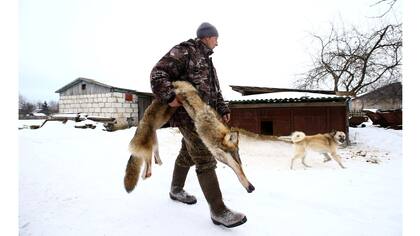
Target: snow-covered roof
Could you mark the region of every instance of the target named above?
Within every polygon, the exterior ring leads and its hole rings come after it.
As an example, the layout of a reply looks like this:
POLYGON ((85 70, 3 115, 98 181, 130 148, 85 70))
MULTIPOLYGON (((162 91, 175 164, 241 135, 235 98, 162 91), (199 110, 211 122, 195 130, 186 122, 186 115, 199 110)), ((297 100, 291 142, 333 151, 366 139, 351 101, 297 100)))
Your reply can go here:
POLYGON ((243 96, 239 95, 235 95, 231 96, 225 100, 227 100, 232 103, 243 102, 248 103, 252 102, 255 103, 260 102, 264 103, 269 102, 271 103, 276 102, 302 102, 333 101, 343 101, 348 98, 342 96, 322 94, 305 92, 276 92, 274 93, 268 93, 251 95, 243 96))
POLYGON ((135 93, 148 95, 152 96, 154 95, 148 92, 140 92, 135 90, 129 89, 124 88, 120 87, 113 86, 99 82, 95 80, 87 78, 79 77, 56 91, 56 93, 60 93, 70 88, 83 81, 101 86, 107 88, 108 88, 112 91, 113 90, 118 90, 130 92, 135 93))

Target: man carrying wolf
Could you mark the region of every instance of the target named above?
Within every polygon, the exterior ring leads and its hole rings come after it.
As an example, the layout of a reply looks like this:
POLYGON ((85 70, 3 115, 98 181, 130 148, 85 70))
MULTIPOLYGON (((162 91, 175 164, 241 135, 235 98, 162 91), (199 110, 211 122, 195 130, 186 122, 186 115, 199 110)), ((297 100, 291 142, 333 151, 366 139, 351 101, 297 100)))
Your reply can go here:
POLYGON ((178 127, 183 136, 181 149, 175 163, 171 185, 169 194, 171 199, 188 204, 195 204, 197 200, 194 196, 187 193, 183 188, 189 170, 191 166, 195 165, 197 175, 201 188, 210 208, 211 218, 215 224, 221 224, 227 227, 234 227, 245 223, 247 219, 244 214, 235 212, 227 208, 223 201, 217 177, 215 170, 216 166, 216 160, 204 144, 196 132, 193 121, 182 106, 180 99, 176 96, 171 82, 181 80, 190 82, 198 91, 202 100, 212 107, 218 112, 225 122, 229 122, 230 118, 230 111, 222 96, 217 76, 216 71, 213 65, 211 56, 214 48, 218 45, 218 31, 214 26, 204 21, 197 29, 197 38, 183 42, 175 46, 156 64, 151 73, 151 82, 152 90, 156 97, 160 102, 165 103, 172 107, 178 107, 170 121, 171 127, 178 127))

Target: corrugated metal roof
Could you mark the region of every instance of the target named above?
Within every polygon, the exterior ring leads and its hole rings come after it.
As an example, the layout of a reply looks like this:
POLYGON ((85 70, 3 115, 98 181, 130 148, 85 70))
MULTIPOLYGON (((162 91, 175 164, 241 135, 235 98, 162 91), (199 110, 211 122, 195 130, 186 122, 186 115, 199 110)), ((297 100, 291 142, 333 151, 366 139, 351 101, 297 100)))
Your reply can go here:
POLYGON ((251 95, 243 96, 238 96, 232 97, 228 100, 230 104, 264 104, 271 103, 269 104, 278 103, 303 103, 326 102, 345 102, 347 98, 342 96, 321 94, 314 93, 298 92, 277 92, 273 93, 268 93, 251 95))
POLYGON ((244 86, 230 85, 231 89, 235 91, 240 93, 245 96, 248 95, 263 94, 267 93, 284 92, 299 92, 312 93, 316 93, 330 95, 334 95, 337 93, 331 90, 313 90, 301 89, 283 88, 263 87, 248 86, 244 86))
POLYGON ((272 99, 257 99, 237 100, 232 100, 228 102, 231 104, 256 104, 277 103, 305 103, 326 102, 345 102, 347 98, 345 97, 302 97, 300 98, 292 98, 272 99))

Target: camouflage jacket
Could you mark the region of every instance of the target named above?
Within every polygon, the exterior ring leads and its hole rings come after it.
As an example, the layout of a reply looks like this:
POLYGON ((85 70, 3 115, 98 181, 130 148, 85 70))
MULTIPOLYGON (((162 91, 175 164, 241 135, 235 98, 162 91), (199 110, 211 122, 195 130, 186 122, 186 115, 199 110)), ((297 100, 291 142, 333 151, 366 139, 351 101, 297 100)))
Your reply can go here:
MULTIPOLYGON (((213 65, 212 60, 209 56, 214 52, 198 39, 191 39, 175 46, 162 58, 158 62, 152 70, 150 78, 152 90, 158 100, 164 103, 169 103, 176 97, 171 82, 179 80, 187 81, 193 84, 198 91, 201 98, 218 112, 222 116, 230 111, 222 96, 218 80, 216 71, 213 65)), ((177 126, 192 125, 193 122, 186 112, 184 108, 179 107, 171 119, 171 126, 177 126)))

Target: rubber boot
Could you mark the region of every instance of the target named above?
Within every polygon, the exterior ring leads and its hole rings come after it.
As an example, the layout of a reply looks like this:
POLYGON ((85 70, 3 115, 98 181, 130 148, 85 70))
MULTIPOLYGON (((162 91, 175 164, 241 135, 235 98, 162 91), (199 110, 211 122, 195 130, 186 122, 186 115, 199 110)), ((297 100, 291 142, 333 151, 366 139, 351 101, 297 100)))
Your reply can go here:
POLYGON ((195 196, 189 194, 183 189, 188 172, 190 167, 185 167, 175 164, 173 172, 171 187, 169 194, 170 198, 173 200, 188 204, 195 204, 197 201, 195 197, 195 196))
POLYGON ((202 190, 207 201, 209 205, 211 214, 211 218, 214 224, 218 225, 222 225, 229 228, 235 227, 240 225, 246 222, 248 220, 244 214, 232 211, 226 207, 222 199, 222 195, 220 190, 218 181, 216 173, 214 169, 210 170, 207 170, 204 172, 197 173, 198 179, 202 190))

